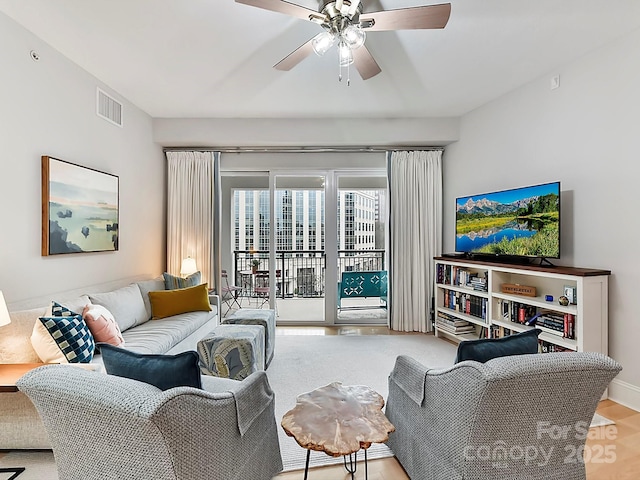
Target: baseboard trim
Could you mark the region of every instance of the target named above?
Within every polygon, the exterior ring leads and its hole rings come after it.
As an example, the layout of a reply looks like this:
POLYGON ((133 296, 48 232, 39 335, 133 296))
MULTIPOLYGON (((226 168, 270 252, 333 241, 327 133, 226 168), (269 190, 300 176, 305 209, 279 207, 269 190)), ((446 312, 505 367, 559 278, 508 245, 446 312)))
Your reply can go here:
POLYGON ((610 384, 608 390, 608 395, 610 399, 622 405, 640 412, 640 387, 628 383, 617 379, 614 379, 610 384))

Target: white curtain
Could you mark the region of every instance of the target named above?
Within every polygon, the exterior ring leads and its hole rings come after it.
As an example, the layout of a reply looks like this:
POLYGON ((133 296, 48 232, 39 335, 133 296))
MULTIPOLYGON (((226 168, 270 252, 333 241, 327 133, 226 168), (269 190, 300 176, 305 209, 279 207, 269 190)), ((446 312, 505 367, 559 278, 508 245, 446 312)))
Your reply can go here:
POLYGON ((389 286, 390 294, 389 326, 393 330, 412 332, 428 332, 432 330, 430 318, 431 302, 434 290, 434 264, 433 257, 441 253, 442 245, 442 151, 396 151, 388 154, 388 169, 390 200, 389 210, 390 234, 389 286))
POLYGON ((168 166, 167 209, 167 272, 179 276, 182 259, 189 257, 195 259, 197 267, 202 273, 202 279, 213 289, 217 289, 220 272, 220 207, 219 156, 218 152, 202 151, 170 151, 166 153, 168 166))

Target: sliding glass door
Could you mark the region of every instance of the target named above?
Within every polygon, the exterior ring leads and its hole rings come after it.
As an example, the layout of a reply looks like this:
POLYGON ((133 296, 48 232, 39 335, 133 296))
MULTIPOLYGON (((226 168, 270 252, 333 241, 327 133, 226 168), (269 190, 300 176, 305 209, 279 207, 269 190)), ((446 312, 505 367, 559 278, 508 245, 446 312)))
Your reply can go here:
POLYGON ((337 281, 336 324, 387 324, 387 259, 386 255, 387 203, 387 184, 385 172, 373 172, 363 175, 363 172, 337 172, 337 265, 337 281))
POLYGON ((243 308, 275 308, 278 324, 319 325, 386 323, 384 287, 375 289, 375 281, 384 283, 386 266, 386 170, 382 167, 385 158, 379 154, 314 153, 285 155, 267 154, 222 155, 223 173, 222 181, 223 213, 222 266, 227 270, 230 284, 241 287, 239 298, 243 308), (369 290, 357 295, 348 294, 359 289, 341 290, 342 275, 368 271, 365 277, 374 288, 373 297, 369 290), (312 165, 328 164, 326 169, 308 168, 312 165))
POLYGON ((322 324, 333 323, 332 319, 326 319, 326 300, 328 280, 326 245, 329 232, 326 230, 328 178, 327 172, 271 172, 271 215, 272 220, 271 245, 275 246, 270 253, 270 283, 273 298, 272 307, 277 309, 279 323, 314 324, 322 324))

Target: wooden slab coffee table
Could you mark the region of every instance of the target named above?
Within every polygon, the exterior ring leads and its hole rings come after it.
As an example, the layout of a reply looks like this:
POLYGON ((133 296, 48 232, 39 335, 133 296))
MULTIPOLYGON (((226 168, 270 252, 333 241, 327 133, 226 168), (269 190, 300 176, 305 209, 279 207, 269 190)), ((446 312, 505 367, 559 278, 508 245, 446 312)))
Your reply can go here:
POLYGON ((321 451, 333 457, 343 456, 345 467, 353 480, 357 465, 357 452, 364 448, 365 466, 365 479, 368 478, 367 463, 367 449, 374 443, 382 443, 388 441, 388 435, 396 429, 382 412, 384 398, 366 385, 344 386, 339 382, 335 382, 307 393, 297 396, 296 406, 284 415, 281 424, 286 434, 294 438, 299 445, 307 450, 304 479, 307 479, 311 450, 321 451))

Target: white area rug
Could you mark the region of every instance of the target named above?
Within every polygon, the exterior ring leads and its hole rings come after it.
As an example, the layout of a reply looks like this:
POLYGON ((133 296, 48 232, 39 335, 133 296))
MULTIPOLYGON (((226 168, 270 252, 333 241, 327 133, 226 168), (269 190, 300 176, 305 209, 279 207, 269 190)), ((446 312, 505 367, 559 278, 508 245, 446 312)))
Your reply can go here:
MULTIPOLYGON (((378 392, 386 399, 388 391, 387 378, 393 368, 397 356, 403 354, 409 355, 431 367, 442 367, 453 364, 456 352, 456 346, 430 335, 390 335, 368 336, 347 335, 331 336, 277 336, 274 359, 267 371, 270 383, 276 395, 276 419, 278 424, 286 412, 295 406, 296 396, 335 381, 348 385, 366 385, 378 392)), ((302 448, 280 428, 279 433, 281 450, 285 471, 303 469, 307 451, 302 448)), ((341 457, 335 458, 320 452, 311 452, 310 467, 343 462, 341 457)), ((373 444, 368 451, 368 459, 380 458, 394 455, 384 444, 373 444)))
POLYGON ((597 413, 594 416, 590 425, 590 428, 611 425, 615 424, 615 422, 597 413))

